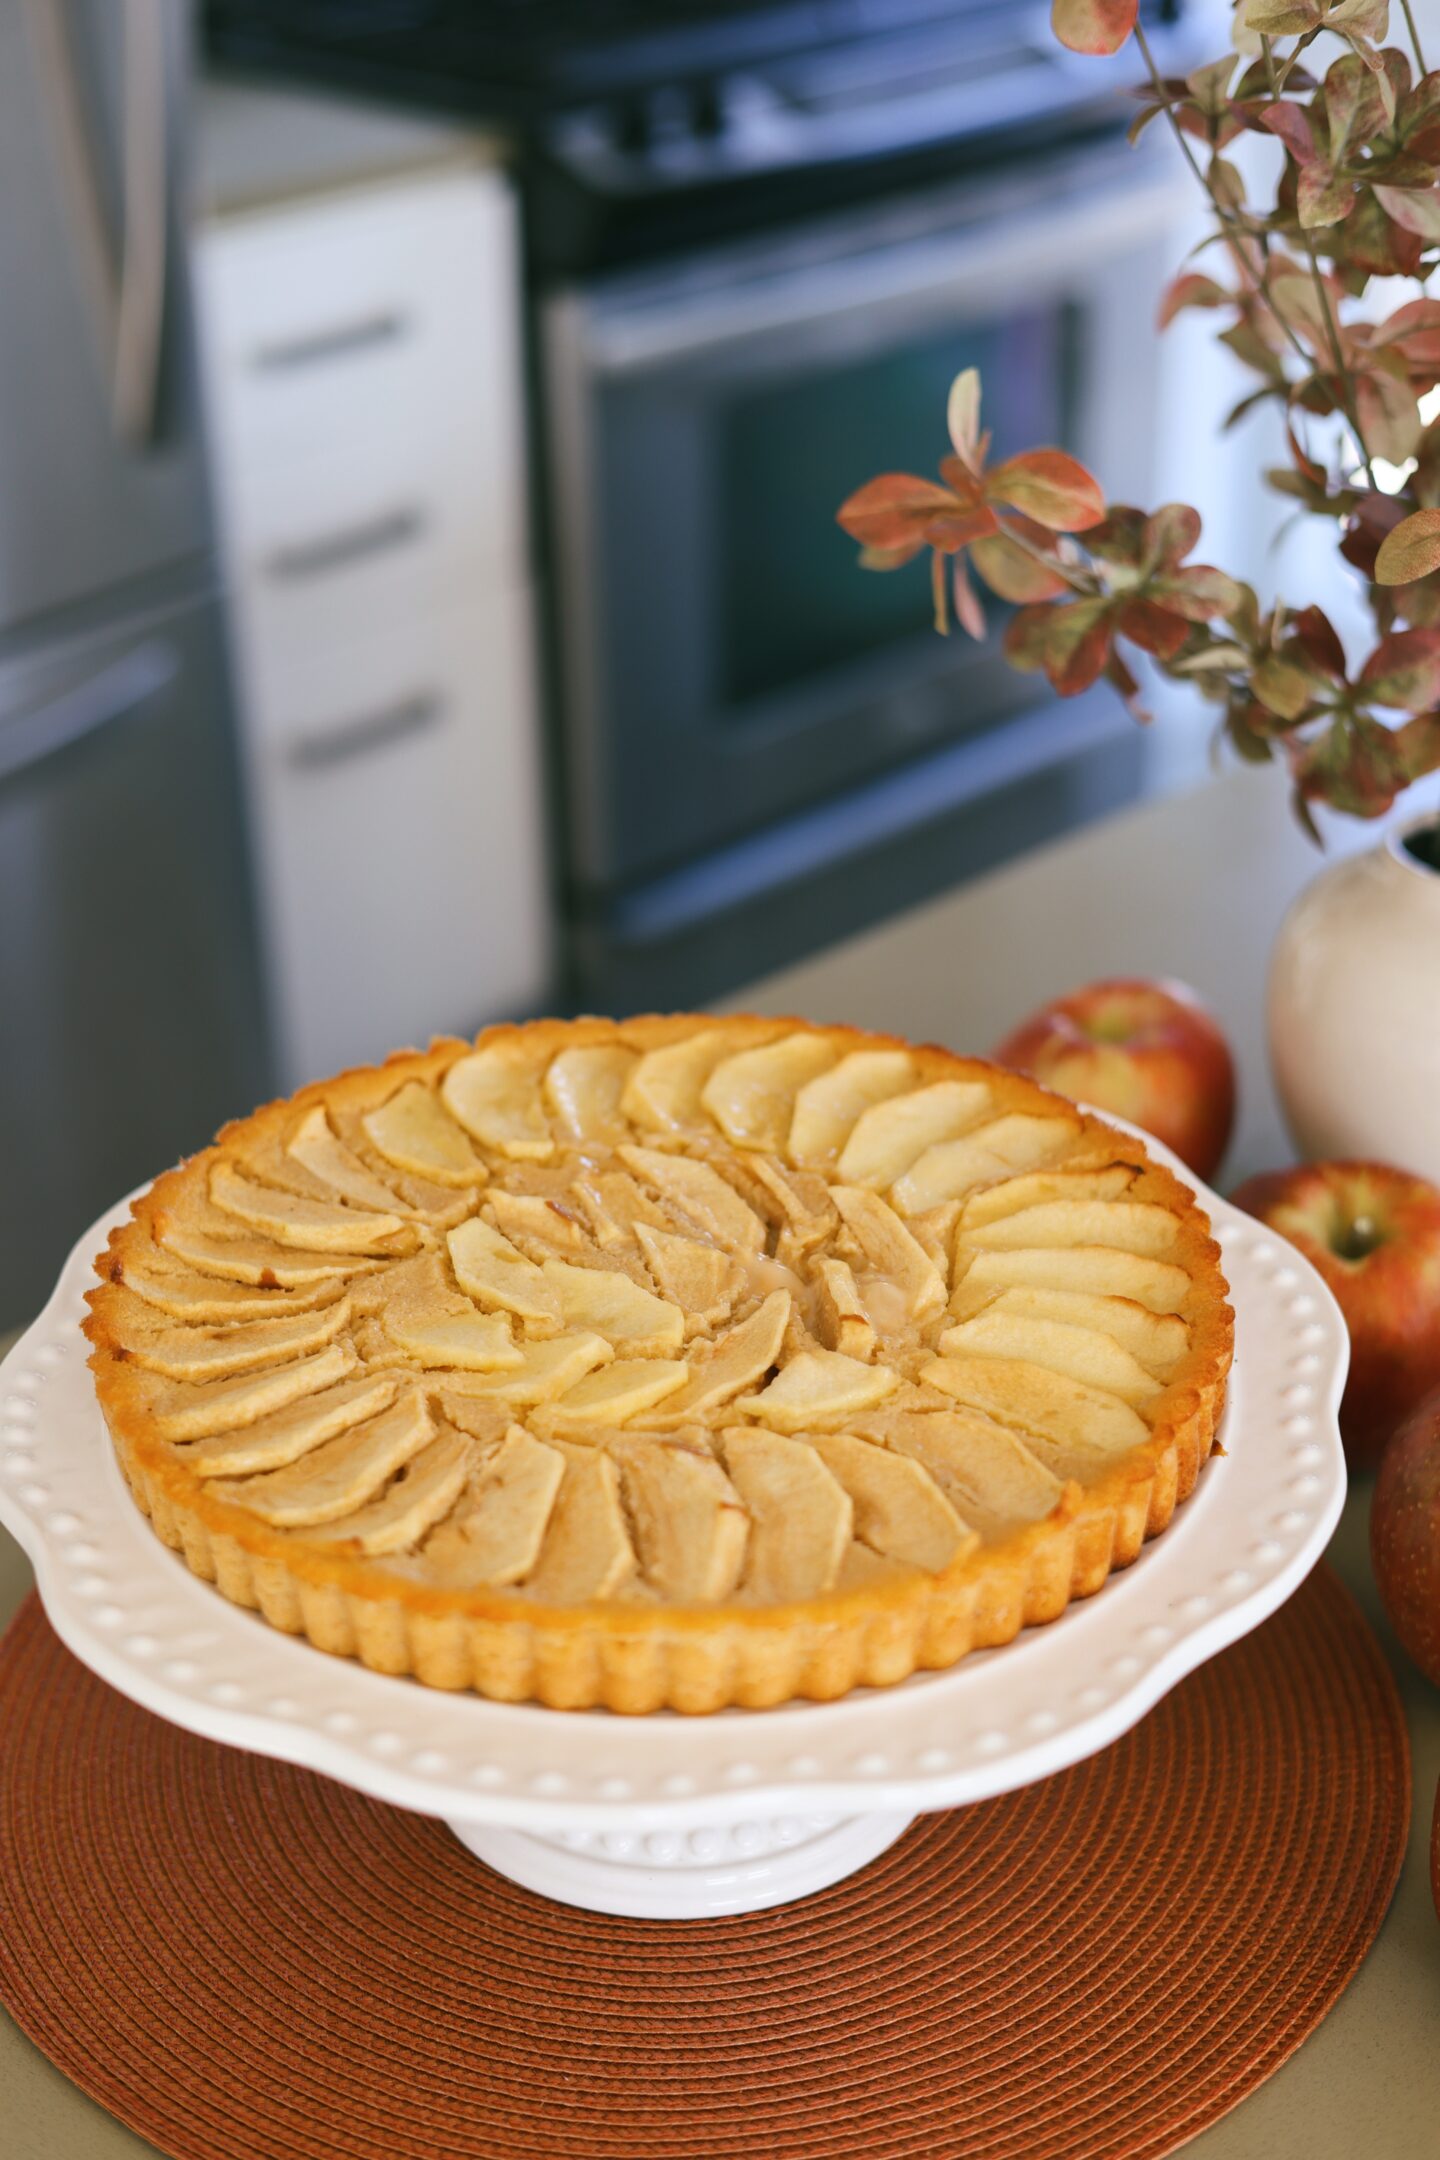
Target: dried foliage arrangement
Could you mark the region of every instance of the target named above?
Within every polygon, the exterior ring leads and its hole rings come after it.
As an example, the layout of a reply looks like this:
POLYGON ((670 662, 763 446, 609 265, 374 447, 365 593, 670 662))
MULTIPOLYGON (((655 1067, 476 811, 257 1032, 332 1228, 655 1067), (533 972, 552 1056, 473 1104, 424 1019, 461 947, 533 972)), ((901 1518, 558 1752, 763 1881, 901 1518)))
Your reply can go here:
POLYGON ((1249 585, 1190 558, 1201 534, 1199 513, 1180 503, 1151 512, 1106 502, 1100 484, 1068 453, 1038 448, 988 466, 978 374, 960 374, 949 393, 950 450, 937 482, 892 472, 863 485, 838 512, 869 570, 894 570, 930 549, 937 628, 986 634, 979 584, 1016 609, 1004 633, 1008 659, 1072 696, 1106 677, 1142 719, 1127 643, 1221 708, 1224 736, 1247 761, 1286 760, 1299 814, 1314 835, 1311 802, 1374 818, 1417 778, 1440 768, 1440 417, 1425 396, 1440 379, 1440 303, 1426 287, 1440 260, 1440 72, 1428 73, 1409 0, 1399 0, 1408 50, 1390 43, 1390 0, 1236 0, 1231 52, 1182 80, 1160 74, 1135 0, 1052 0, 1054 32, 1075 53, 1111 56, 1130 44, 1146 73, 1131 139, 1159 118, 1171 127, 1208 202, 1214 226, 1162 300, 1161 326, 1187 308, 1213 311, 1221 340, 1258 379, 1230 421, 1267 402, 1283 410, 1291 463, 1265 475, 1273 488, 1335 526, 1340 554, 1366 584, 1376 642, 1357 670, 1320 607, 1263 609, 1249 585), (1254 201, 1228 149, 1248 130, 1272 136, 1284 153, 1273 201, 1254 201))

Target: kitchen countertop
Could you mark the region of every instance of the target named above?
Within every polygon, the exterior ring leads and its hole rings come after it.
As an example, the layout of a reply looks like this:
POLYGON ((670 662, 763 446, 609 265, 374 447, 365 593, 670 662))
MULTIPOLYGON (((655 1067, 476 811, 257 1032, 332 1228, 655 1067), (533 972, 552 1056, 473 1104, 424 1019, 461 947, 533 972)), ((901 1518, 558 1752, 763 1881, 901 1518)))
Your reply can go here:
MULTIPOLYGON (((1271 779, 1240 772, 1196 792, 1130 811, 747 990, 732 1006, 853 1022, 965 1047, 985 1047, 1034 1004, 1097 973, 1179 974, 1209 998, 1235 1047, 1243 1079, 1242 1113, 1226 1182, 1286 1160, 1290 1153, 1264 1071, 1262 1000, 1266 955, 1283 910, 1318 866, 1271 779)), ((1329 1554, 1385 1642, 1405 1703, 1414 1753, 1415 1801, 1409 1850, 1399 1890, 1374 1949, 1330 2016, 1286 2065, 1229 2116, 1184 2149, 1204 2160, 1410 2160, 1432 2148, 1440 2113, 1440 2053, 1433 2041, 1440 1990, 1440 1932, 1428 1884, 1429 1823, 1440 1770, 1440 1695, 1409 1664, 1388 1633, 1367 1563, 1368 1481, 1353 1492, 1329 1554)), ((0 2018, 0 2088, 13 2160, 137 2160, 153 2150, 80 2094, 4 2018, 0 2018)), ((29 1571, 17 1547, 0 1531, 0 1623, 29 1588, 29 1571)), ((1366 845, 1371 835, 1352 827, 1335 844, 1366 845)))

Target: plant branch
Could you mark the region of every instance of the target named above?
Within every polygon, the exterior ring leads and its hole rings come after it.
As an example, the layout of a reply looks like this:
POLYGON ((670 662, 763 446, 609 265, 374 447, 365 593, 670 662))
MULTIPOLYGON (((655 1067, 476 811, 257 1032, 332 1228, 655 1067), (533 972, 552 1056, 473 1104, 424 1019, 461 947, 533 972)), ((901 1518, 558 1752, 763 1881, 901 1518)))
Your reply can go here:
POLYGON ((1422 76, 1428 72, 1417 27, 1412 9, 1411 0, 1402 0, 1402 7, 1417 66, 1422 76))
POLYGON ((1343 411, 1359 452, 1368 484, 1372 492, 1378 492, 1378 485, 1359 421, 1353 381, 1345 362, 1336 319, 1310 234, 1302 230, 1302 237, 1336 372, 1343 411))
POLYGON ((1257 244, 1255 261, 1247 256, 1244 243, 1250 237, 1218 194, 1193 151, 1175 112, 1142 25, 1137 22, 1134 34, 1157 96, 1174 136, 1197 183, 1209 199, 1224 230, 1238 268, 1264 300, 1281 333, 1309 371, 1312 360, 1294 330, 1277 307, 1270 290, 1267 251, 1263 244, 1257 244))

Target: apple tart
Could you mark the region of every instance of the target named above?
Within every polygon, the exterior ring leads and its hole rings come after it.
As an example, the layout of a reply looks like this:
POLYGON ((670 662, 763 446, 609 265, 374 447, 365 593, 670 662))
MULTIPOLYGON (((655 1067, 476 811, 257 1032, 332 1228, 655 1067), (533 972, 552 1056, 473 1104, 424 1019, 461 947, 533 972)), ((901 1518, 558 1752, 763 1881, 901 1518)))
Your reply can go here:
POLYGON ((130 1489, 161 1538, 229 1598, 322 1649, 434 1686, 565 1708, 707 1712, 891 1684, 1056 1617, 1165 1528, 1211 1450, 1231 1356, 1232 1319, 1207 1216, 1141 1143, 1016 1074, 933 1047, 792 1021, 681 1016, 508 1026, 343 1075, 260 1110, 149 1188, 99 1259, 87 1327, 99 1400, 130 1489))

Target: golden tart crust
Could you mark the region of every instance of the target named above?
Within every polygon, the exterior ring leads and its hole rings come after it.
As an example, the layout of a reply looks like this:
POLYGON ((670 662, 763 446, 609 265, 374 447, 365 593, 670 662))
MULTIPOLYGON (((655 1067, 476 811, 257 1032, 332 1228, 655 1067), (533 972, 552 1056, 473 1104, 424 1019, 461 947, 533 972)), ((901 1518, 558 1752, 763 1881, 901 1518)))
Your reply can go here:
POLYGON ((1233 1322, 1209 1222, 1187 1189, 1132 1139, 1023 1078, 936 1047, 789 1020, 686 1015, 501 1027, 339 1076, 258 1110, 149 1188, 99 1257, 87 1324, 98 1396, 130 1489, 161 1538, 229 1598, 322 1649, 428 1685, 559 1707, 704 1713, 891 1684, 1056 1617, 1165 1528, 1211 1452, 1231 1356, 1233 1322))

